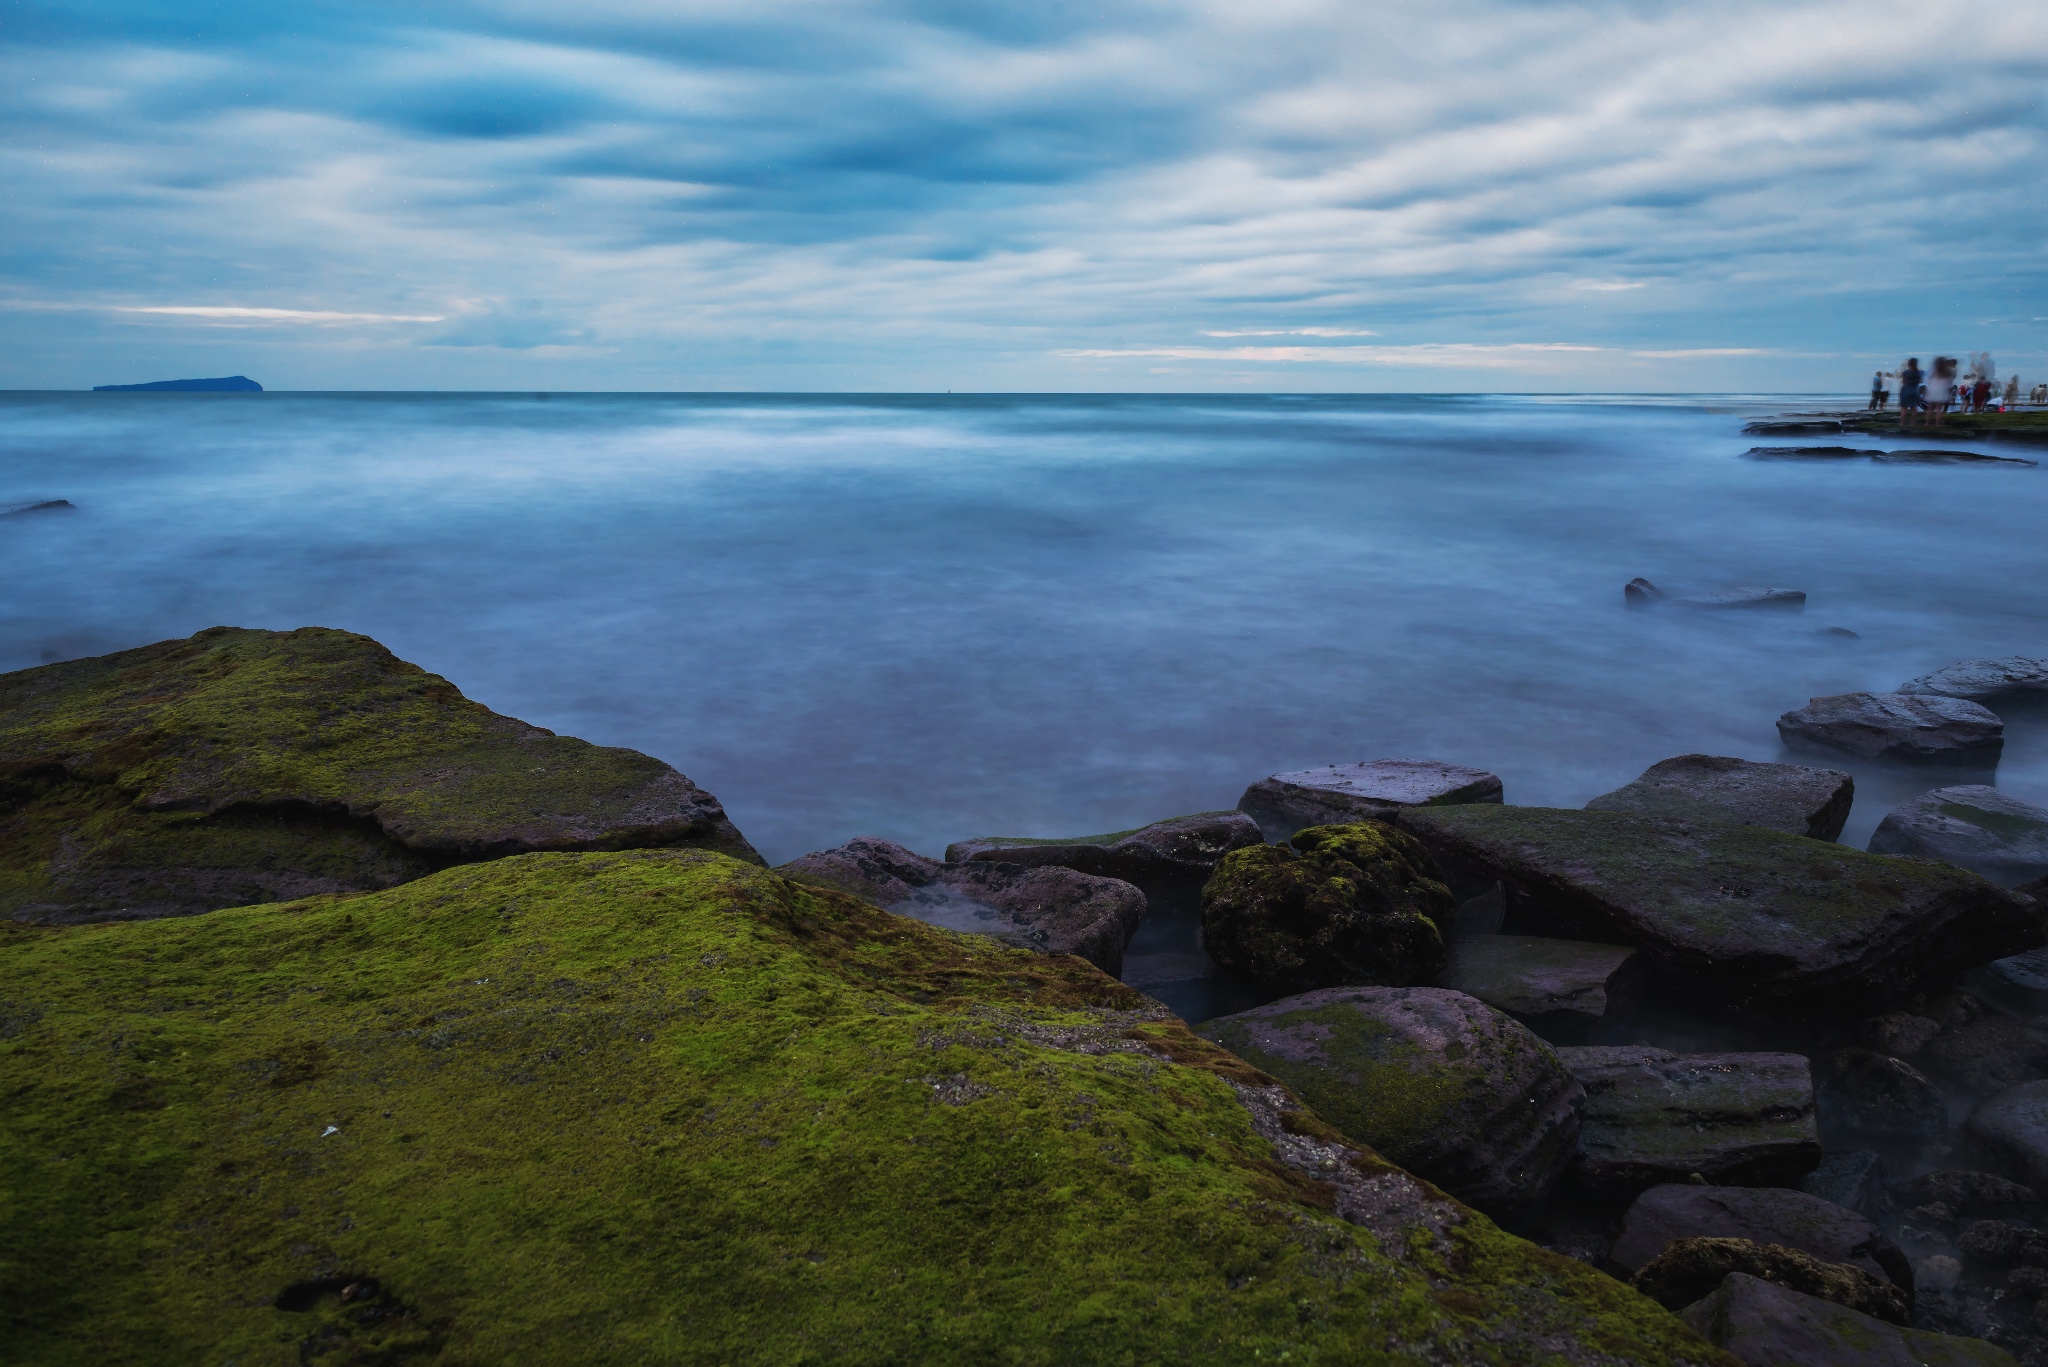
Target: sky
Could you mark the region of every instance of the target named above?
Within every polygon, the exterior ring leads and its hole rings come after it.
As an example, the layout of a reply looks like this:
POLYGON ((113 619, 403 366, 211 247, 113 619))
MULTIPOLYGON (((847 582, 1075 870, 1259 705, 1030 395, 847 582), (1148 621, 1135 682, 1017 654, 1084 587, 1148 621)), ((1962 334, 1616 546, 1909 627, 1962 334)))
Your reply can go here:
POLYGON ((1907 354, 1987 352, 2029 382, 2048 373, 2048 6, 2030 3, 1676 3, 1059 0, 713 0, 214 3, 0 2, 0 388, 62 388, 241 372, 272 388, 806 391, 1854 391, 1907 354))

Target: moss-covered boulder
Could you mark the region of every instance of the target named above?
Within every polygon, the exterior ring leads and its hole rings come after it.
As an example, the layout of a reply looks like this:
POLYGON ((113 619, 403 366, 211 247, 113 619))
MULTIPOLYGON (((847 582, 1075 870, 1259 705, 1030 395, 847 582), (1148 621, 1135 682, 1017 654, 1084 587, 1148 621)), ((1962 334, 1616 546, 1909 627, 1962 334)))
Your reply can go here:
POLYGON ((1548 1046, 1514 1019, 1465 994, 1442 989, 1365 987, 1323 989, 1203 1023, 1196 1031, 1284 1082, 1340 1131, 1482 1209, 1510 1210, 1546 1196, 1573 1161, 1584 1091, 1548 1046))
POLYGON ((1824 1260, 1800 1249, 1742 1238, 1701 1236, 1674 1239, 1632 1275, 1630 1284, 1668 1308, 1681 1309, 1713 1293, 1729 1273, 1741 1272, 1781 1287, 1841 1305, 1893 1324, 1910 1324, 1911 1306, 1907 1292, 1857 1266, 1824 1260))
POLYGON ((1626 786, 1588 801, 1586 809, 1740 822, 1830 841, 1839 838, 1853 803, 1853 777, 1845 772, 1794 765, 1756 762, 1732 757, 1691 754, 1660 761, 1626 786))
POLYGON ((0 676, 0 917, 57 922, 180 914, 299 896, 387 887, 455 863, 532 851, 694 846, 758 860, 716 800, 665 763, 635 751, 591 745, 494 713, 365 636, 316 627, 280 632, 215 627, 185 639, 0 676))
POLYGON ((0 931, 0 1264, 4 1357, 40 1364, 928 1363, 1332 1362, 1727 1363, 1658 1305, 1597 1273, 1523 1242, 1333 1132, 1282 1088, 1079 960, 1049 959, 936 929, 713 853, 674 850, 524 856, 444 871, 391 890, 152 921, 0 931))
POLYGON ((1875 1224, 1855 1212, 1805 1192, 1775 1188, 1748 1188, 1684 1183, 1656 1186, 1643 1193, 1629 1209, 1611 1253, 1612 1262, 1632 1271, 1647 1265, 1675 1240, 1696 1237, 1735 1238, 1798 1249, 1831 1263, 1852 1265, 1911 1294, 1914 1276, 1905 1254, 1875 1224))
POLYGON ((1347 825, 1313 827, 1297 832, 1289 846, 1258 845, 1225 855, 1201 893, 1203 945, 1219 964, 1267 990, 1288 994, 1341 985, 1412 985, 1431 982, 1448 963, 1444 936, 1457 909, 1426 851, 1415 841, 1382 822, 1370 821, 1347 825))
POLYGON ((1466 803, 1501 803, 1504 789, 1499 777, 1482 770, 1430 760, 1388 758, 1271 775, 1248 786, 1237 805, 1276 840, 1285 840, 1303 828, 1371 820, 1391 820, 1401 808, 1466 803))
POLYGON ((2014 1357, 1985 1340, 1933 1333, 1893 1325, 1852 1308, 1784 1287, 1740 1271, 1729 1272, 1715 1292, 1683 1310, 1684 1319, 1747 1364, 1855 1364, 1859 1367, 2018 1367, 2014 1357))
POLYGON ((946 862, 1000 862, 1030 867, 1061 866, 1092 875, 1120 879, 1145 889, 1162 884, 1199 884, 1207 879, 1223 857, 1234 850, 1264 843, 1258 823, 1239 811, 1199 813, 1155 822, 1140 828, 1100 835, 1048 839, 992 836, 952 843, 945 851, 946 862))
POLYGON ((1874 855, 1758 826, 1611 812, 1521 807, 1467 806, 1417 809, 1402 815, 1402 828, 1450 856, 1483 867, 1507 884, 1509 924, 1561 935, 1637 946, 1662 985, 1711 1010, 1799 1014, 1839 1009, 1881 1010, 1957 970, 2036 947, 2046 938, 2041 907, 1965 871, 1922 861, 1874 855))

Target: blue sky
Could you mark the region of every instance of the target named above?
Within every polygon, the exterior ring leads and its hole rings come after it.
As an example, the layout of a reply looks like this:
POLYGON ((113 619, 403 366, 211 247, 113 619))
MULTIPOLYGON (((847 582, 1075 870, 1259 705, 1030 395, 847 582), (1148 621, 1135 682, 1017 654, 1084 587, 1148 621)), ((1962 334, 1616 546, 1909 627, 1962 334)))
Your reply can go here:
POLYGON ((155 4, 0 2, 0 387, 54 388, 239 371, 275 388, 894 390, 1853 390, 1879 360, 1989 349, 2007 372, 2048 378, 2048 7, 2037 3, 1431 3, 900 0, 895 3, 718 2, 155 4))

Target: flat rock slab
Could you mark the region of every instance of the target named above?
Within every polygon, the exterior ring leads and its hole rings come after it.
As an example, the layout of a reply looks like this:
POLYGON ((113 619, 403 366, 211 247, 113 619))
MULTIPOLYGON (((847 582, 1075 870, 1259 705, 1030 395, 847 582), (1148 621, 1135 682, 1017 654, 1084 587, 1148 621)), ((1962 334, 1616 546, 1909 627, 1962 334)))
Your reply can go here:
POLYGON ((1760 460, 1826 460, 1867 459, 1880 453, 1875 449, 1864 449, 1841 446, 1756 446, 1745 452, 1746 458, 1760 460))
POLYGON ((1784 713, 1776 723, 1782 741, 1790 749, 1853 754, 1867 759, 1988 769, 1996 765, 2003 747, 2003 724, 1996 714, 1976 703, 1940 695, 1853 693, 1812 698, 1807 706, 1784 713))
POLYGON ((1869 847, 1872 852, 1937 860, 1973 871, 2003 886, 2015 886, 2048 875, 2048 810, 1983 785, 1959 785, 1933 790, 1889 813, 1874 832, 1869 847))
POLYGON ((1557 1054, 1587 1091, 1579 1138, 1579 1180, 1597 1191, 1619 1195, 1664 1183, 1687 1182, 1695 1173, 1710 1183, 1741 1185, 1795 1183, 1821 1159, 1808 1061, 1801 1055, 1774 1053, 1710 1053, 1681 1055, 1645 1045, 1561 1047, 1557 1054))
POLYGON ((1451 961, 1437 985, 1467 994, 1515 1017, 1552 1043, 1581 1044, 1607 1040, 1629 1027, 1644 998, 1649 982, 1637 950, 1614 945, 1517 935, 1477 935, 1456 940, 1450 945, 1451 961))
POLYGON ((320 628, 278 632, 216 627, 186 639, 0 675, 0 916, 56 922, 185 914, 232 905, 388 887, 454 864, 529 852, 696 846, 760 862, 716 800, 664 762, 632 750, 597 746, 494 713, 366 636, 320 628))
POLYGON ((1482 803, 1497 804, 1504 800, 1501 779, 1486 771, 1433 761, 1392 758, 1276 774, 1250 785, 1241 798, 1237 809, 1254 818, 1273 839, 1284 840, 1306 827, 1384 818, 1401 808, 1482 803))
POLYGON ((1949 1367, 2019 1367, 2014 1357, 1989 1342, 1900 1327, 1841 1305, 1779 1286, 1736 1271, 1711 1295, 1680 1312, 1680 1316, 1708 1340, 1752 1367, 1949 1367))
POLYGON ((1828 1262, 1849 1264, 1911 1292, 1913 1284, 1911 1265, 1904 1253, 1871 1221, 1849 1209, 1799 1190, 1685 1184, 1652 1186, 1630 1206, 1610 1257, 1632 1273, 1660 1254, 1671 1240, 1695 1237, 1726 1237, 1797 1248, 1828 1262))
POLYGON ((1909 681, 1899 687, 1901 693, 1951 697, 1987 705, 1994 703, 2030 699, 2048 699, 2048 658, 2014 657, 1983 659, 1960 662, 1909 681))
POLYGON ((1964 1126, 1972 1150, 1993 1169, 2035 1190, 2048 1190, 2048 1081, 2038 1080, 2012 1086, 1980 1102, 1964 1126))
POLYGON ((1977 452, 1934 448, 1883 450, 1872 453, 1872 459, 1879 463, 1918 464, 1995 464, 2027 467, 2036 466, 2039 462, 2027 458, 1991 455, 1977 452))
POLYGON ((1137 883, 1205 881, 1223 856, 1235 850, 1265 842, 1259 826, 1251 817, 1237 811, 1203 813, 1160 821, 1135 830, 1098 836, 1057 839, 986 837, 950 844, 945 853, 946 862, 1002 862, 1032 867, 1054 865, 1137 883))
POLYGON ((936 861, 879 838, 861 837, 835 849, 811 853, 775 869, 782 876, 851 893, 895 913, 953 930, 988 935, 1001 942, 1041 953, 1078 955, 1114 977, 1121 974, 1124 951, 1144 919, 1145 896, 1132 884, 1056 866, 1032 867, 985 862, 961 864, 936 861))
POLYGON ((1588 801, 1588 810, 1733 821, 1830 841, 1838 839, 1854 800, 1853 776, 1837 770, 1696 754, 1662 760, 1625 787, 1588 801))
POLYGON ((1197 1032, 1285 1083, 1321 1116, 1353 1139, 1465 1201, 1491 1211, 1515 1207, 1545 1196, 1572 1162, 1584 1092, 1550 1048, 1510 1017, 1465 994, 1441 988, 1325 988, 1198 1025, 1197 1032))
POLYGON ((1511 917, 1549 923, 1561 935, 1631 944, 1643 950, 1654 977, 1717 1009, 1801 1014, 1843 1004, 1882 1009, 1944 973, 2039 946, 2044 936, 2039 907, 1960 869, 1866 853, 1761 827, 1609 812, 1502 806, 1419 809, 1402 814, 1401 826, 1435 851, 1485 868, 1509 885, 1511 917))
POLYGON ((1841 421, 1833 419, 1788 419, 1784 420, 1759 420, 1748 423, 1742 429, 1742 435, 1763 436, 1779 436, 1833 434, 1845 431, 1841 421))
POLYGON ((1717 591, 1672 594, 1643 578, 1637 577, 1624 586, 1624 602, 1631 607, 1669 606, 1705 609, 1733 609, 1766 608, 1802 610, 1807 599, 1804 591, 1767 587, 1739 587, 1717 591))

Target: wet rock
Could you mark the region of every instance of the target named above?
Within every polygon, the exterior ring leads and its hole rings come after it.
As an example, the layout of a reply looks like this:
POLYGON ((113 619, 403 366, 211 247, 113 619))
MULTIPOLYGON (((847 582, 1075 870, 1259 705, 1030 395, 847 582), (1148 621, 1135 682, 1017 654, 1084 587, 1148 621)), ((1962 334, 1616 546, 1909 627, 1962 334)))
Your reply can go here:
POLYGON ((1904 683, 1898 688, 1899 693, 1944 696, 1986 705, 2018 701, 2048 699, 2048 658, 2013 657, 1960 662, 1904 683))
POLYGON ((1928 1071, 1962 1091, 1982 1095, 2048 1076, 2048 1033, 2033 1023, 2010 1017, 1986 1017, 1948 1030, 1922 1052, 1928 1071))
POLYGON ((1859 1039, 1866 1048, 1901 1059, 1910 1060, 1916 1057, 1941 1034, 1942 1026, 1927 1017, 1907 1012, 1893 1012, 1870 1018, 1860 1024, 1859 1039))
MULTIPOLYGON (((2028 1016, 2048 1015, 2048 948, 1995 960, 1970 971, 1960 981, 1974 993, 2007 1009, 2028 1016)), ((2048 906, 2039 892, 2031 896, 2037 904, 2048 906)), ((2028 886, 2013 890, 2022 895, 2028 895, 2028 886)))
POLYGON ((1785 1288, 1845 1306, 1893 1324, 1910 1324, 1910 1300, 1902 1288, 1860 1267, 1822 1259, 1800 1249, 1743 1238, 1702 1236, 1675 1239, 1633 1274, 1629 1284, 1670 1309, 1682 1309, 1714 1292, 1728 1274, 1738 1271, 1785 1288))
POLYGON ((67 499, 53 499, 40 501, 12 507, 0 512, 0 517, 12 517, 52 513, 77 511, 76 506, 67 499))
POLYGON ((1467 807, 1410 809, 1399 819, 1436 854, 1479 867, 1506 883, 1509 929, 1636 945, 1660 984, 1712 1010, 1799 1012, 1883 1008, 1961 967, 2037 947, 2045 937, 2039 908, 1966 872, 1928 863, 1878 856, 1758 827, 1619 813, 1520 807, 1467 807))
POLYGON ((1995 714, 1975 702, 1933 695, 1853 693, 1812 698, 1806 707, 1784 713, 1776 723, 1782 742, 1791 749, 1853 754, 1868 759, 1988 769, 1996 765, 2003 746, 2003 724, 1995 714))
POLYGON ((1139 885, 1207 880, 1224 854, 1264 842, 1258 823, 1238 811, 1204 813, 1169 819, 1127 832, 1062 840, 987 837, 954 843, 945 850, 946 862, 1002 862, 1030 867, 1059 866, 1098 876, 1116 878, 1139 885))
POLYGON ((1868 844, 1872 852, 1938 860, 1971 870, 2005 887, 2022 884, 2048 875, 2048 810, 1983 785, 1958 785, 1933 790, 1887 814, 1868 844))
POLYGON ((320 628, 275 632, 216 627, 181 640, 0 675, 0 916, 51 922, 181 915, 233 905, 390 887, 452 865, 532 852, 692 846, 759 861, 715 798, 665 763, 632 750, 597 746, 496 714, 365 636, 320 628))
POLYGON ((811 853, 776 869, 783 876, 853 894, 893 912, 950 929, 988 935, 1004 943, 1044 954, 1077 954, 1112 976, 1120 974, 1124 951, 1143 920, 1147 902, 1131 884, 1055 866, 1035 868, 997 863, 950 864, 920 856, 905 848, 876 838, 861 837, 835 849, 811 853))
POLYGON ((2048 1186, 2048 1081, 2032 1081, 2009 1087, 1980 1103, 1966 1122, 1965 1132, 1973 1151, 1995 1169, 2038 1191, 2048 1186))
POLYGON ((1982 1003, 1968 993, 1959 991, 1941 994, 1927 1001, 1921 1013, 1933 1020, 1945 1031, 1959 1029, 1983 1018, 1986 1014, 1982 1003))
POLYGON ((1442 988, 1326 988, 1196 1026, 1197 1032, 1285 1083, 1323 1118, 1350 1137, 1468 1202, 1490 1211, 1517 1207, 1546 1195, 1573 1158, 1584 1092, 1547 1044, 1514 1020, 1470 996, 1442 988))
POLYGON ((1756 446, 1745 452, 1746 458, 1758 460, 1826 460, 1867 459, 1877 454, 1877 450, 1834 446, 1756 446))
POLYGON ((1839 1149, 1827 1152, 1818 1166, 1801 1180, 1799 1190, 1854 1212, 1881 1227, 1891 1219, 1894 1204, 1887 1189, 1885 1168, 1881 1156, 1874 1151, 1862 1149, 1839 1149))
POLYGON ((1242 796, 1237 809, 1253 817, 1274 840, 1286 840, 1297 831, 1310 826, 1350 823, 1363 819, 1386 819, 1400 808, 1478 803, 1500 804, 1504 796, 1500 778, 1485 771, 1433 761, 1395 758, 1277 774, 1253 783, 1242 796))
POLYGON ((2024 1263, 2031 1266, 2048 1266, 2048 1236, 2017 1222, 1997 1219, 1977 1219, 1965 1222, 1958 1232, 1956 1247, 1967 1262, 2001 1269, 2024 1263))
POLYGON ((1752 1367, 1965 1367, 2018 1367, 2010 1354, 1988 1342, 1896 1326, 1828 1300, 1803 1294, 1739 1271, 1730 1273, 1712 1294, 1679 1312, 1682 1318, 1710 1341, 1752 1367))
POLYGON ((1808 1062, 1802 1055, 1772 1053, 1709 1053, 1681 1055, 1649 1046, 1562 1047, 1557 1054, 1587 1091, 1579 1138, 1579 1180, 1598 1191, 1621 1194, 1664 1183, 1688 1182, 1695 1174, 1709 1182, 1731 1185, 1794 1183, 1817 1166, 1821 1157, 1808 1062))
POLYGON ((1627 786, 1590 800, 1586 809, 1673 817, 1733 821, 1833 842, 1840 834, 1853 803, 1854 778, 1840 771, 1695 754, 1660 761, 1627 786))
POLYGON ((1705 609, 1769 608, 1803 610, 1807 596, 1803 591, 1766 587, 1739 587, 1727 590, 1701 593, 1670 594, 1644 578, 1638 577, 1624 585, 1624 602, 1632 607, 1668 606, 1705 609))
POLYGON ((1933 1255, 1920 1261, 1915 1267, 1915 1278, 1916 1290, 1944 1294, 1954 1291, 1960 1280, 1963 1269, 1960 1260, 1948 1255, 1933 1255))
POLYGON ((2033 1189, 1994 1174, 1969 1170, 1939 1170, 1892 1185, 1889 1193, 1898 1205, 1905 1207, 1941 1204, 1957 1215, 1974 1217, 2010 1215, 2035 1205, 2037 1198, 2033 1189))
POLYGON ((1295 834, 1292 846, 1259 845, 1227 854, 1201 892, 1203 944, 1219 964, 1267 990, 1290 993, 1341 985, 1412 985, 1434 980, 1447 964, 1443 932, 1456 910, 1427 853, 1416 841, 1382 822, 1310 827, 1295 834))
POLYGON ((2038 462, 2029 458, 1999 456, 1967 451, 1932 448, 1879 450, 1872 453, 1872 459, 1879 463, 1928 464, 1967 464, 1990 463, 2020 466, 2036 466, 2038 462))
POLYGON ((1705 1236, 1740 1239, 1795 1248, 1830 1263, 1848 1264, 1910 1292, 1913 1284, 1910 1261, 1874 1223, 1850 1210, 1797 1190, 1684 1184, 1650 1187, 1630 1207, 1610 1256, 1615 1263, 1632 1272, 1650 1262, 1673 1240, 1705 1236))
POLYGON ((1843 432, 1844 428, 1838 419, 1781 419, 1777 420, 1759 420, 1748 423, 1742 429, 1742 435, 1763 436, 1779 436, 1833 434, 1843 432))
POLYGON ((1892 1153, 1912 1153, 1940 1138, 1948 1127, 1948 1107, 1940 1089, 1905 1061, 1867 1049, 1845 1049, 1826 1056, 1814 1070, 1816 1107, 1822 1142, 1831 1149, 1869 1145, 1892 1153))
POLYGON ((1450 963, 1437 984, 1470 995, 1516 1018, 1552 1043, 1579 1044, 1607 1041, 1626 1030, 1642 1003, 1648 983, 1637 951, 1620 946, 1526 936, 1479 935, 1460 938, 1450 946, 1450 963))

